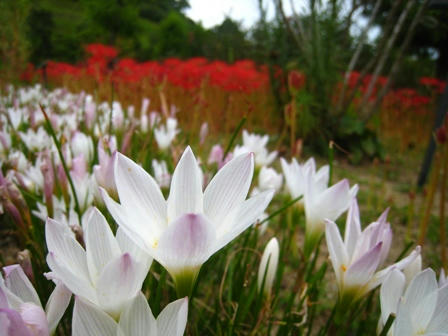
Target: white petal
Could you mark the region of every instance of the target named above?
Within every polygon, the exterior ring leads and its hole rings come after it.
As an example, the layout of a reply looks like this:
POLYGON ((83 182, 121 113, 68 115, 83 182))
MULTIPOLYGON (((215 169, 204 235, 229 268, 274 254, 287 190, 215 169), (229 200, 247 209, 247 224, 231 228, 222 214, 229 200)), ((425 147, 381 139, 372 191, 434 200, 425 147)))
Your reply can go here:
POLYGON ((144 169, 122 154, 118 153, 115 169, 115 180, 121 204, 126 208, 132 208, 137 217, 141 217, 146 219, 148 224, 162 231, 166 223, 166 203, 162 193, 158 185, 155 181, 144 169))
POLYGON ((98 209, 94 208, 89 213, 85 222, 85 238, 88 266, 92 280, 95 282, 105 265, 111 260, 121 255, 120 248, 104 216, 100 213, 98 209))
POLYGON ((326 190, 318 196, 318 200, 315 211, 321 211, 323 218, 327 218, 334 221, 345 211, 346 211, 350 203, 351 199, 349 195, 349 184, 347 180, 342 180, 336 184, 326 190))
POLYGON ((41 308, 41 303, 37 293, 34 288, 30 281, 24 272, 20 265, 13 265, 2 268, 5 273, 5 285, 10 291, 24 302, 29 302, 33 303, 41 308))
POLYGON ((392 313, 396 314, 400 297, 403 295, 405 283, 406 280, 404 275, 401 271, 394 269, 389 274, 386 278, 381 287, 380 292, 381 316, 383 325, 385 324, 390 314, 392 313))
POLYGON ((129 336, 165 335, 157 333, 157 324, 144 295, 140 292, 126 307, 120 317, 119 325, 124 335, 129 336))
POLYGON ((136 263, 128 253, 126 253, 121 256, 111 261, 103 270, 97 282, 97 290, 98 302, 101 307, 110 314, 117 317, 123 309, 125 304, 131 299, 134 298, 141 289, 144 280, 146 276, 145 270, 136 263))
POLYGON ((233 159, 219 170, 207 187, 204 193, 204 212, 213 224, 218 227, 223 223, 224 217, 236 207, 240 205, 246 198, 252 179, 254 167, 253 158, 253 154, 248 153, 239 156, 233 159))
POLYGON ((346 223, 344 241, 347 248, 347 252, 349 256, 353 255, 356 245, 357 241, 361 234, 361 229, 359 209, 358 204, 356 198, 352 200, 351 205, 348 211, 346 223))
POLYGON ((329 170, 330 170, 328 165, 324 165, 326 166, 322 166, 316 173, 314 177, 315 182, 318 186, 324 190, 327 188, 328 188, 329 178, 329 170))
POLYGON ((347 252, 336 224, 331 221, 327 221, 325 234, 326 236, 326 240, 330 257, 336 276, 338 283, 341 284, 343 273, 348 265, 348 257, 347 252))
POLYGON ((390 271, 395 268, 396 269, 401 270, 414 261, 420 253, 420 246, 417 246, 415 250, 410 253, 407 257, 392 265, 391 265, 384 269, 376 273, 369 282, 369 283, 366 289, 366 292, 376 287, 382 283, 390 271))
POLYGON ((72 336, 116 336, 118 327, 117 323, 107 314, 94 306, 84 301, 76 296, 73 314, 72 327, 72 336))
POLYGON ((294 159, 290 165, 282 157, 280 160, 282 169, 284 174, 287 186, 290 193, 293 198, 296 198, 303 195, 304 189, 303 184, 304 186, 305 181, 300 167, 294 159))
POLYGON ((435 333, 439 332, 448 333, 448 318, 447 320, 448 312, 448 286, 444 286, 438 290, 437 305, 434 314, 430 323, 427 329, 427 332, 431 332, 435 333))
POLYGON ((183 336, 186 326, 188 313, 188 298, 184 298, 175 301, 167 305, 157 318, 158 335, 169 336, 183 336))
POLYGON ((4 291, 2 286, 0 286, 0 309, 9 308, 10 308, 8 302, 6 293, 4 291))
POLYGON ((81 276, 77 270, 70 269, 63 261, 59 260, 58 256, 51 251, 47 256, 47 263, 56 278, 66 285, 69 290, 76 295, 83 297, 93 302, 96 302, 96 295, 93 288, 92 283, 87 279, 81 276))
POLYGON ((258 218, 260 218, 274 195, 274 191, 271 190, 260 193, 243 202, 239 209, 236 209, 226 217, 223 224, 217 231, 217 241, 213 249, 213 253, 217 251, 226 245, 234 239, 251 225, 255 223, 258 218))
POLYGON ((48 322, 48 327, 51 335, 54 332, 59 322, 66 310, 70 301, 72 293, 68 289, 63 283, 58 283, 49 298, 46 305, 46 314, 48 322))
POLYGON ((190 147, 187 147, 177 165, 173 174, 170 189, 170 193, 168 199, 168 222, 174 221, 180 216, 187 213, 202 213, 203 211, 202 174, 192 151, 190 147))
POLYGON ((403 304, 403 298, 401 298, 399 304, 397 315, 393 328, 393 335, 396 336, 415 335, 416 331, 413 327, 413 323, 408 306, 403 304))
POLYGON ((57 257, 58 263, 62 264, 73 273, 77 274, 77 277, 83 278, 86 281, 90 281, 85 250, 82 247, 75 239, 75 237, 67 226, 49 218, 48 217, 45 228, 48 251, 53 253, 57 257))
POLYGON ((404 303, 409 309, 413 325, 425 330, 434 312, 437 301, 437 293, 438 287, 434 271, 430 269, 426 269, 417 275, 411 282, 405 293, 403 300, 404 303))
POLYGON ((212 255, 212 248, 215 242, 215 233, 212 226, 204 216, 200 214, 187 214, 180 217, 169 226, 162 236, 157 246, 154 247, 154 256, 172 275, 187 268, 198 268, 212 255))
POLYGON ((149 244, 159 235, 150 229, 153 228, 146 218, 136 217, 135 213, 132 212, 132 208, 126 208, 113 200, 104 189, 100 188, 100 190, 107 208, 110 213, 119 226, 126 231, 128 235, 138 246, 146 251, 149 250, 149 244))

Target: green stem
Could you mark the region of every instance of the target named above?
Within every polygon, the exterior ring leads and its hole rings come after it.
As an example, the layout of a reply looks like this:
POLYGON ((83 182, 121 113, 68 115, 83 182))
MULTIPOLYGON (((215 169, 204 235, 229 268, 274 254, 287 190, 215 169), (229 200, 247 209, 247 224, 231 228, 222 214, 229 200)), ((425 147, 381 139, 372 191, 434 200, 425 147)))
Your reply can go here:
POLYGON ((58 139, 47 114, 43 106, 44 105, 40 105, 41 110, 45 118, 50 134, 54 141, 65 173, 69 182, 73 194, 75 205, 75 209, 77 213, 80 226, 82 224, 81 217, 81 213, 79 204, 73 181, 70 174, 64 157, 61 149, 61 145, 58 139))
POLYGON ((390 314, 387 320, 385 325, 382 330, 380 335, 378 336, 387 336, 388 332, 392 325, 394 321, 396 316, 394 314, 390 314))
POLYGON ((298 201, 304 196, 302 195, 294 199, 279 209, 274 212, 269 216, 261 221, 258 225, 261 225, 266 222, 270 220, 294 204, 298 201))
POLYGON ((230 141, 224 153, 223 159, 226 160, 224 159, 228 156, 227 155, 231 149, 236 138, 239 132, 246 121, 248 119, 245 117, 243 117, 240 121, 237 127, 233 133, 230 141))

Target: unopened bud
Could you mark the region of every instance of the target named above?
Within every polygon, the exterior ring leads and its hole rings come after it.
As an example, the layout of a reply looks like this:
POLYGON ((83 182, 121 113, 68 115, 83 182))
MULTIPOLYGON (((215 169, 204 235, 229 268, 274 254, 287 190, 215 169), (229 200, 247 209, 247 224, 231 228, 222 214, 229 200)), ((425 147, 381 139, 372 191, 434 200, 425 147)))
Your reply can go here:
POLYGON ((271 292, 272 287, 277 269, 279 257, 279 246, 278 242, 276 238, 272 238, 268 243, 265 248, 260 264, 258 274, 258 288, 262 291, 265 296, 269 297, 271 292))

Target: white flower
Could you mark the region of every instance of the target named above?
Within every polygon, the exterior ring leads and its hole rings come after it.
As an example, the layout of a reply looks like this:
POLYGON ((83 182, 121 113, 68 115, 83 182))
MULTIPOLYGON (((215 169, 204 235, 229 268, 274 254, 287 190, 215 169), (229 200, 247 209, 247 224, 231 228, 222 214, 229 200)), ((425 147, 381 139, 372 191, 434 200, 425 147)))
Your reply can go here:
POLYGON ((269 153, 266 147, 269 140, 269 136, 267 135, 262 136, 255 134, 251 134, 244 130, 243 131, 243 146, 236 146, 234 150, 234 157, 248 152, 253 152, 255 156, 255 163, 258 167, 267 166, 271 164, 277 156, 277 152, 276 151, 269 153))
POLYGON ((314 180, 313 174, 309 172, 306 184, 307 189, 304 195, 304 204, 306 223, 305 243, 304 252, 306 256, 310 256, 325 231, 325 220, 335 221, 341 214, 347 210, 353 200, 356 196, 358 189, 357 184, 350 189, 349 182, 345 179, 328 188, 322 189, 314 180))
POLYGON ((10 132, 6 132, 0 131, 0 154, 3 154, 9 151, 11 147, 11 137, 9 133, 10 132))
POLYGON ((402 269, 409 265, 420 254, 420 247, 417 247, 410 255, 398 262, 382 270, 377 272, 377 268, 381 267, 388 255, 392 240, 392 234, 389 223, 386 221, 387 211, 384 212, 377 221, 372 223, 362 232, 361 229, 358 206, 356 200, 353 200, 347 218, 344 240, 342 240, 341 235, 337 226, 334 222, 328 220, 326 228, 326 239, 331 261, 335 272, 339 293, 339 299, 345 305, 349 305, 353 302, 359 299, 382 283, 388 274, 393 268, 402 269))
POLYGON ((167 118, 166 123, 166 125, 162 125, 154 130, 154 135, 157 143, 160 149, 163 150, 168 149, 171 144, 171 143, 175 138, 179 131, 177 128, 177 120, 174 118, 167 118))
POLYGON ((152 161, 152 165, 154 173, 154 177, 157 182, 161 188, 165 188, 169 186, 171 178, 171 175, 169 174, 166 162, 162 159, 159 163, 157 160, 153 159, 152 161))
POLYGON ((19 132, 19 133, 22 140, 30 151, 41 151, 46 148, 50 148, 52 144, 52 141, 50 137, 41 126, 35 133, 32 129, 28 129, 27 133, 19 132))
POLYGON ((68 226, 48 218, 45 229, 48 251, 47 262, 52 272, 53 276, 65 284, 70 291, 101 307, 105 311, 115 317, 119 316, 125 306, 140 290, 151 263, 151 258, 132 243, 120 228, 117 233, 115 238, 103 215, 96 209, 92 209, 83 224, 85 245, 85 249, 77 242, 73 233, 68 226))
POLYGON ((261 260, 258 273, 258 282, 257 282, 259 290, 263 292, 265 296, 270 296, 271 289, 274 281, 277 269, 279 257, 279 246, 278 242, 276 238, 272 238, 266 246, 263 254, 261 260))
POLYGON ((0 275, 0 335, 5 336, 25 335, 32 336, 47 336, 54 332, 70 301, 71 294, 63 284, 58 282, 47 303, 44 311, 37 293, 21 267, 18 265, 12 265, 3 268, 5 279, 0 275), (1 327, 7 327, 9 324, 9 328, 4 329, 1 327))
POLYGON ((384 322, 392 312, 396 314, 396 318, 388 334, 394 336, 409 336, 428 335, 437 336, 448 335, 448 286, 439 287, 437 283, 436 276, 432 269, 426 269, 415 276, 405 291, 405 278, 403 274, 397 270, 391 271, 381 288, 381 318, 384 322))
POLYGON ((189 146, 184 152, 173 174, 169 197, 165 200, 159 187, 153 178, 137 164, 123 155, 118 155, 115 173, 115 180, 121 204, 116 203, 103 191, 103 195, 106 206, 116 221, 140 247, 144 249, 168 270, 175 280, 179 296, 189 295, 201 265, 212 255, 231 241, 253 223, 262 213, 272 198, 273 192, 268 191, 246 200, 253 173, 253 156, 249 154, 235 158, 218 171, 205 190, 202 192, 202 173, 189 146))
POLYGON ((87 162, 91 162, 93 159, 94 151, 93 142, 91 138, 83 133, 79 131, 77 131, 74 135, 71 142, 71 147, 73 154, 74 158, 82 154, 87 162))
POLYGON ((258 185, 259 189, 263 191, 264 190, 273 189, 276 191, 278 191, 282 185, 283 180, 283 176, 282 175, 278 173, 272 168, 265 167, 263 166, 260 171, 259 173, 258 180, 258 185))
MULTIPOLYGON (((286 184, 287 188, 293 199, 297 198, 304 195, 307 189, 307 183, 312 183, 315 187, 315 189, 323 191, 328 187, 329 175, 329 166, 327 165, 322 166, 317 172, 316 169, 316 164, 314 158, 309 158, 304 164, 300 165, 294 157, 289 165, 286 160, 282 158, 280 159, 283 172, 285 176, 286 184)), ((304 204, 303 198, 298 203, 302 208, 304 204)))
POLYGON ((72 325, 73 336, 158 336, 182 336, 186 327, 188 311, 188 298, 183 298, 168 304, 155 320, 144 295, 140 292, 126 307, 121 315, 118 323, 108 315, 96 307, 78 297, 75 300, 72 325))

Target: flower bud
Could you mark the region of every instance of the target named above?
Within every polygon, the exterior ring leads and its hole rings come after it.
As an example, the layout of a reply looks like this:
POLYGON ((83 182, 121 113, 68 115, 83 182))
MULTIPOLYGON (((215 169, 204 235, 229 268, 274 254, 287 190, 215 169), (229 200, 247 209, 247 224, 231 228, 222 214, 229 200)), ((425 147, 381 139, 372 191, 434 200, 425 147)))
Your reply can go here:
POLYGON ((258 274, 258 287, 260 291, 262 291, 265 296, 269 297, 274 280, 277 269, 279 256, 279 246, 278 242, 276 238, 272 238, 268 243, 265 248, 260 264, 258 274))

